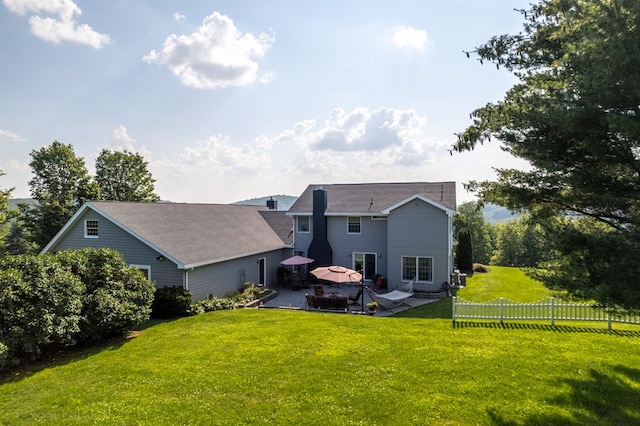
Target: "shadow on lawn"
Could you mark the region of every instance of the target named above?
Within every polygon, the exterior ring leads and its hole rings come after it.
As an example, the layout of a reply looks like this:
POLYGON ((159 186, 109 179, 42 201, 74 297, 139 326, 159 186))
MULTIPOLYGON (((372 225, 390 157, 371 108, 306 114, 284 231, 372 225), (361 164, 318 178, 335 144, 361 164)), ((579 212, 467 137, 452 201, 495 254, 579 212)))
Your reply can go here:
POLYGON ((11 370, 0 372, 0 386, 7 383, 18 382, 48 368, 70 364, 90 357, 104 351, 117 350, 119 349, 132 339, 140 335, 143 331, 156 325, 171 320, 161 320, 151 319, 139 325, 126 336, 116 336, 105 341, 85 346, 74 346, 62 348, 53 348, 46 350, 40 360, 22 364, 11 370))
POLYGON ((587 378, 568 378, 560 379, 550 385, 562 390, 561 394, 553 398, 549 402, 569 414, 562 416, 555 414, 536 414, 523 419, 510 420, 513 416, 499 413, 496 409, 487 410, 493 424, 506 426, 511 425, 542 425, 546 424, 563 425, 606 424, 625 425, 638 424, 640 416, 640 369, 618 365, 613 367, 608 375, 594 369, 589 370, 587 378))
POLYGON ((457 329, 472 328, 490 328, 514 330, 534 330, 549 331, 559 333, 587 333, 613 335, 624 337, 632 337, 636 338, 640 337, 640 330, 621 330, 601 328, 581 327, 561 325, 536 324, 526 323, 509 323, 469 321, 456 321, 452 326, 457 329))

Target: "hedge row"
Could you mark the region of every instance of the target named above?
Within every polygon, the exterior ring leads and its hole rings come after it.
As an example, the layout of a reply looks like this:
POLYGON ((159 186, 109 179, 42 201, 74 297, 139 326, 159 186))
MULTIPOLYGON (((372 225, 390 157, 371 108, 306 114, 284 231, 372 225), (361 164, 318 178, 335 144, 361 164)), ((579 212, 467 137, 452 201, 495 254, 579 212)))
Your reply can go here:
POLYGON ((0 370, 25 362, 39 359, 46 350, 79 344, 89 344, 127 333, 137 325, 149 318, 155 287, 137 269, 129 267, 120 253, 109 249, 83 249, 55 254, 6 256, 0 259, 0 370))

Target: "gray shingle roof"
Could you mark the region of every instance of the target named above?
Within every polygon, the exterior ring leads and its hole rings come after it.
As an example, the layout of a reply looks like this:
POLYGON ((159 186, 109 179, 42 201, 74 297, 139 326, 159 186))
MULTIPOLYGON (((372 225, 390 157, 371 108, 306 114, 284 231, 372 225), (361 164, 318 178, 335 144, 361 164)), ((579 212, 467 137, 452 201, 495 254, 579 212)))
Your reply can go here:
POLYGON ((321 188, 327 190, 327 214, 353 213, 364 214, 381 214, 384 210, 412 197, 418 195, 430 200, 447 208, 456 211, 456 187, 455 182, 412 182, 410 183, 377 183, 309 185, 288 211, 289 214, 311 214, 313 210, 312 194, 314 189, 321 188))
MULTIPOLYGON (((261 215, 267 207, 214 204, 150 203, 120 202, 106 202, 89 202, 93 208, 115 222, 129 232, 167 254, 185 266, 195 266, 283 248, 285 244, 278 234, 261 215)), ((289 231, 291 227, 289 218, 289 231)))

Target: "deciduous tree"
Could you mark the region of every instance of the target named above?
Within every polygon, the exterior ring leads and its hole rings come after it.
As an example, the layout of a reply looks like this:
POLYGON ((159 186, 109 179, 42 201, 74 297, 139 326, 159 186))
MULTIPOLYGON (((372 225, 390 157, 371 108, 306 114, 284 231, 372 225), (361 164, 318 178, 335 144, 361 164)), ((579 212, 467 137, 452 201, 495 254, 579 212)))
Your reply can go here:
POLYGON ((544 0, 523 11, 524 27, 522 33, 496 36, 474 51, 482 62, 490 62, 513 73, 520 81, 506 93, 503 100, 477 109, 472 114, 473 123, 459 135, 453 149, 459 151, 469 150, 486 141, 499 140, 506 151, 529 162, 530 170, 500 169, 496 182, 472 182, 468 184, 482 200, 494 202, 514 210, 527 210, 546 228, 547 236, 562 256, 562 260, 549 264, 543 278, 548 285, 565 289, 580 297, 594 298, 602 303, 630 308, 640 308, 640 283, 628 277, 640 276, 640 161, 640 3, 636 0, 544 0), (626 291, 619 290, 623 281, 626 291))
POLYGON ((155 180, 152 176, 147 167, 148 164, 141 155, 137 153, 112 151, 106 149, 101 152, 96 161, 96 174, 95 179, 100 188, 101 198, 105 200, 128 201, 142 201, 146 202, 157 201, 161 198, 154 193, 154 186, 155 180))
MULTIPOLYGON (((9 199, 11 195, 13 188, 6 190, 0 190, 0 253, 4 252, 5 244, 5 238, 8 233, 9 229, 8 221, 10 217, 9 199)), ((0 169, 0 177, 6 174, 0 169)))
POLYGON ((77 157, 71 145, 65 145, 55 140, 51 145, 31 152, 32 160, 30 164, 34 176, 29 182, 32 198, 37 202, 32 206, 24 206, 21 210, 29 231, 29 237, 40 247, 46 245, 50 240, 63 226, 85 200, 92 199, 99 199, 99 189, 96 183, 92 181, 82 157, 77 157))

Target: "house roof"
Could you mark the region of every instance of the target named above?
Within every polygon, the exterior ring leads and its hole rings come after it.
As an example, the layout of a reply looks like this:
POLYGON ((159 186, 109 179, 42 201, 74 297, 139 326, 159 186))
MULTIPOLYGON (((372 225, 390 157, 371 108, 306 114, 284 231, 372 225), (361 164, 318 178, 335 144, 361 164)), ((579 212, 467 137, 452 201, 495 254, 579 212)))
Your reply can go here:
POLYGON ((416 198, 420 198, 436 206, 452 212, 456 210, 456 189, 455 182, 411 182, 407 183, 380 183, 309 185, 287 212, 291 215, 310 215, 313 211, 313 190, 320 188, 325 189, 327 193, 327 206, 326 215, 356 214, 361 215, 384 215, 394 208, 416 198))
MULTIPOLYGON (((85 209, 92 209, 132 235, 184 268, 189 268, 287 247, 281 236, 284 232, 282 219, 278 219, 275 211, 265 211, 267 207, 257 206, 210 204, 155 203, 99 201, 86 202, 82 207, 47 246, 44 251, 53 246, 82 216, 85 209), (264 212, 269 219, 265 219, 264 212), (275 230, 270 224, 274 224, 275 230)), ((287 230, 291 231, 291 219, 287 218, 289 222, 287 230)), ((285 212, 281 212, 281 216, 285 216, 285 212)))

